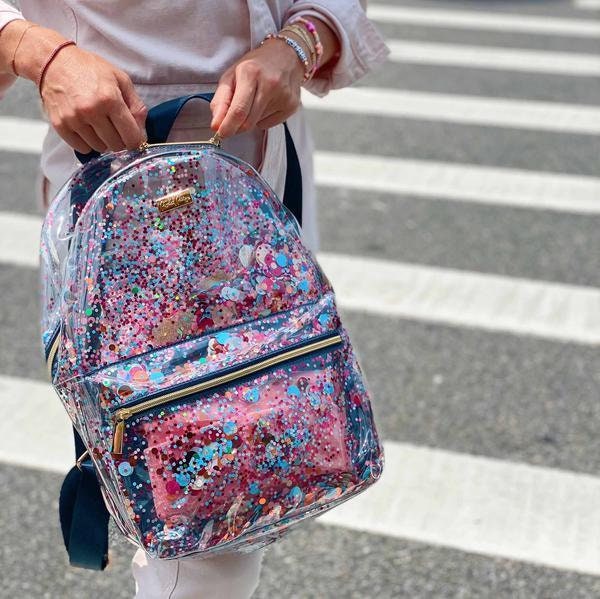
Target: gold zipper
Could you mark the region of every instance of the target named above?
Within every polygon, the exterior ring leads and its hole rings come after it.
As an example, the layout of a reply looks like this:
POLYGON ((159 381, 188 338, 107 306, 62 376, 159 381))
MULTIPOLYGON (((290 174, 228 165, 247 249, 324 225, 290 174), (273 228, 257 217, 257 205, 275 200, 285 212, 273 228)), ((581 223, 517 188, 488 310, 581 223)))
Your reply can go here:
POLYGON ((224 374, 180 390, 174 391, 129 407, 122 408, 116 411, 113 416, 114 424, 112 453, 118 455, 122 454, 125 421, 136 414, 163 404, 231 382, 279 364, 334 345, 341 343, 342 339, 339 334, 331 337, 314 342, 298 348, 291 349, 276 356, 270 357, 256 363, 226 374, 224 374))
POLYGON ((170 142, 152 143, 144 142, 139 146, 138 150, 143 151, 147 149, 152 147, 163 146, 169 146, 187 144, 209 144, 219 148, 221 147, 221 137, 216 133, 209 140, 201 141, 188 141, 170 142))
POLYGON ((52 344, 48 355, 47 364, 47 369, 50 379, 52 379, 52 369, 54 360, 60 344, 61 337, 60 332, 55 339, 52 344))

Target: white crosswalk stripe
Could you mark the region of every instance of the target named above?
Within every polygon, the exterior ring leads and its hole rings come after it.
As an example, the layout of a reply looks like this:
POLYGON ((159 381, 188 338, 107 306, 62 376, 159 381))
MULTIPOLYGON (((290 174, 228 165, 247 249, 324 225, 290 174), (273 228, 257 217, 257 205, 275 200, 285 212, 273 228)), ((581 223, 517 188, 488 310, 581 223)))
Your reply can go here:
POLYGON ((385 447, 387 467, 380 482, 359 497, 322 516, 319 521, 359 530, 455 548, 470 552, 523 561, 600 576, 600 549, 596 539, 600 524, 600 478, 591 476, 398 443, 387 443, 385 447))
POLYGON ((336 290, 340 305, 344 308, 378 314, 514 333, 582 343, 600 344, 600 289, 545 283, 477 273, 396 263, 387 261, 322 253, 318 258, 336 290))
POLYGON ((357 87, 333 91, 324 98, 319 98, 309 93, 304 93, 302 99, 304 106, 310 110, 404 118, 467 124, 591 135, 600 135, 600 109, 596 107, 544 102, 524 101, 476 96, 469 96, 366 87, 357 87))
MULTIPOLYGON (((594 540, 600 521, 600 478, 591 476, 468 455, 388 441, 384 443, 386 466, 381 481, 360 496, 321 517, 322 523, 384 535, 453 547, 463 550, 525 561, 592 574, 600 575, 600 547, 594 540)), ((65 473, 74 462, 69 420, 50 385, 0 375, 0 402, 12 419, 0 419, 0 462, 65 473)))
POLYGON ((43 121, 39 119, 29 119, 13 117, 0 116, 0 151, 6 151, 33 154, 37 154, 41 153, 43 141, 48 129, 48 125, 43 121))
POLYGON ((37 154, 41 152, 42 144, 47 131, 47 124, 40 120, 0 116, 0 151, 10 151, 37 154))
MULTIPOLYGON (((587 344, 600 344, 600 289, 580 287, 408 264, 320 252, 319 260, 335 288, 341 307, 361 312, 512 333, 587 344)), ((0 229, 5 232, 0 245, 0 263, 37 267, 40 219, 11 213, 0 213, 0 229)))
POLYGON ((324 186, 401 194, 441 200, 448 200, 566 212, 594 214, 600 213, 600 178, 537 172, 523 170, 405 159, 359 155, 331 152, 316 152, 315 159, 317 183, 324 186))
MULTIPOLYGON (((315 152, 315 177, 318 185, 389 193, 413 195, 418 197, 540 209, 579 213, 600 214, 600 178, 537 172, 514 169, 392 158, 388 157, 328 152, 315 152)), ((14 119, 0 117, 0 150, 38 153, 47 127, 40 121, 28 121, 25 134, 18 136, 11 134, 15 126, 14 119)))
MULTIPOLYGON (((368 10, 369 17, 376 21, 389 23, 419 25, 426 27, 435 27, 469 29, 513 33, 515 32, 589 38, 597 38, 600 34, 600 23, 583 19, 572 19, 551 17, 544 15, 534 15, 486 12, 485 10, 474 11, 446 10, 439 8, 427 8, 404 6, 397 6, 369 3, 368 10)), ((578 0, 580 8, 589 3, 594 3, 598 0, 578 0)))
POLYGON ((36 267, 39 263, 39 250, 41 222, 38 217, 15 213, 0 212, 0 227, 4 232, 0 237, 0 262, 25 267, 36 267))
POLYGON ((575 0, 574 3, 576 8, 584 10, 600 10, 600 0, 575 0))
POLYGON ((592 54, 543 51, 532 50, 429 42, 419 42, 395 40, 387 40, 390 51, 390 60, 401 63, 406 63, 500 70, 558 75, 564 76, 595 77, 600 76, 600 55, 592 54))

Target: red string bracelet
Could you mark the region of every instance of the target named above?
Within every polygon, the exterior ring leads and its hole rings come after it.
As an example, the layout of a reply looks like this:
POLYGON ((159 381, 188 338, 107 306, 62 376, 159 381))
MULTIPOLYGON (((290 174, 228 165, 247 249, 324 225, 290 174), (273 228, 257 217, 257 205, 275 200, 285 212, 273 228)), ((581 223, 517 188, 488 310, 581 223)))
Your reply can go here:
POLYGON ((37 85, 40 96, 42 95, 41 87, 48 68, 59 52, 64 48, 71 45, 76 45, 76 42, 72 40, 66 40, 57 46, 52 52, 48 58, 43 66, 37 79, 37 85))

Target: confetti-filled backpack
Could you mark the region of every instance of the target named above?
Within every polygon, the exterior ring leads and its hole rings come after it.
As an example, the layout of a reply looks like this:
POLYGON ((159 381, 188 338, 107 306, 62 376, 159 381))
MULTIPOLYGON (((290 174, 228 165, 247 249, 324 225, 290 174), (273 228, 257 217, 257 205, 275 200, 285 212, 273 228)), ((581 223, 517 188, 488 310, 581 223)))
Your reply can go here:
MULTIPOLYGON (((73 565, 101 569, 106 565, 108 512, 126 537, 157 559, 249 549, 271 542, 296 523, 326 511, 369 487, 380 475, 384 460, 363 378, 335 306, 334 292, 310 251, 302 244, 298 221, 251 166, 222 151, 215 142, 164 144, 180 108, 196 95, 169 101, 150 110, 147 123, 149 144, 138 150, 103 154, 85 162, 56 196, 44 221, 41 249, 43 280, 43 339, 51 380, 74 425, 79 459, 62 486, 60 509, 64 539, 73 565)), ((301 187, 297 157, 286 128, 288 160, 285 201, 299 217, 301 187)))

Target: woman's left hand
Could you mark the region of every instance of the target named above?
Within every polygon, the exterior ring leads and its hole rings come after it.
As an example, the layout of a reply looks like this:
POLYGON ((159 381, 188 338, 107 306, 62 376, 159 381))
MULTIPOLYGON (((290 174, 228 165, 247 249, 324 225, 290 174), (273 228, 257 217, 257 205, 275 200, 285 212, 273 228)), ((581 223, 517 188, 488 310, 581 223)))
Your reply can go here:
POLYGON ((304 66, 299 60, 294 50, 280 39, 269 39, 261 46, 249 52, 233 65, 222 75, 211 103, 212 117, 211 128, 224 138, 256 128, 267 129, 283 122, 297 110, 300 104, 300 93, 304 78, 304 66))

